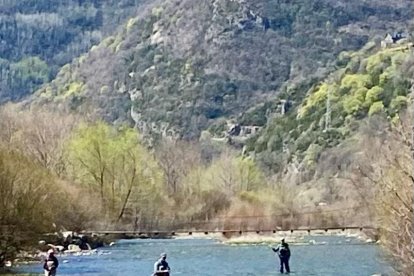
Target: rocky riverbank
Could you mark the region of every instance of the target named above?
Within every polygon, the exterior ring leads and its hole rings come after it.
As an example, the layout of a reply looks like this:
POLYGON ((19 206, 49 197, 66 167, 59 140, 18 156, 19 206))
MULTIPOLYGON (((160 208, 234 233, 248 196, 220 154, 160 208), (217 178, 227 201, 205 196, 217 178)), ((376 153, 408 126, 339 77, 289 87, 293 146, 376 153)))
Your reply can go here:
POLYGON ((113 245, 115 240, 122 238, 115 235, 99 235, 89 234, 87 235, 70 231, 66 231, 62 232, 52 233, 42 235, 37 243, 19 252, 14 260, 7 260, 4 269, 0 270, 0 274, 5 275, 11 272, 13 267, 22 264, 38 263, 46 256, 46 252, 50 249, 53 249, 58 255, 68 255, 72 254, 79 255, 86 255, 97 254, 97 248, 113 245))
POLYGON ((121 233, 117 234, 83 233, 79 233, 72 231, 63 231, 59 232, 46 234, 40 237, 38 241, 28 248, 19 252, 14 260, 9 260, 5 262, 6 267, 1 271, 0 269, 0 274, 4 275, 13 267, 20 264, 24 264, 37 263, 44 259, 48 250, 53 249, 58 256, 75 255, 83 255, 102 254, 102 252, 96 250, 97 248, 114 245, 116 240, 127 239, 167 239, 172 238, 171 234, 166 232, 162 233, 147 234, 143 233, 135 235, 130 235, 121 233))
POLYGON ((38 244, 38 250, 45 252, 51 248, 55 250, 55 252, 59 253, 63 252, 68 253, 74 253, 84 251, 89 251, 101 247, 109 245, 115 240, 119 238, 118 237, 107 235, 82 234, 71 231, 66 231, 57 233, 47 234, 42 237, 38 244))

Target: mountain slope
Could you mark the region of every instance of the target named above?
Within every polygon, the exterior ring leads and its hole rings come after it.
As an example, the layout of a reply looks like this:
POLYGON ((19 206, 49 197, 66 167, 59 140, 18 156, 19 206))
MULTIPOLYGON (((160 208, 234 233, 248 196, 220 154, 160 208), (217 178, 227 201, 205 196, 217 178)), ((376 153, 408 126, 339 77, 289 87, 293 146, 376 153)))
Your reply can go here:
POLYGON ((411 1, 392 1, 387 3, 351 1, 266 1, 262 0, 248 1, 217 0, 213 1, 162 1, 129 21, 122 31, 107 39, 71 65, 63 68, 55 80, 37 93, 39 102, 60 103, 67 108, 93 113, 112 121, 127 119, 130 105, 133 110, 132 116, 141 130, 189 138, 199 137, 200 132, 221 118, 229 118, 237 116, 250 108, 274 98, 287 80, 292 85, 312 76, 320 78, 326 74, 325 67, 331 63, 341 51, 358 49, 371 37, 384 34, 386 30, 400 29, 411 17, 411 1))
MULTIPOLYGON (((260 133, 249 141, 250 150, 255 152, 259 161, 272 173, 277 173, 283 170, 288 171, 297 176, 303 182, 311 179, 318 174, 324 174, 324 169, 319 168, 327 151, 331 157, 341 155, 345 150, 341 147, 346 143, 350 147, 359 143, 358 137, 361 127, 367 119, 377 116, 386 121, 399 122, 399 114, 409 105, 412 82, 414 75, 414 52, 413 43, 407 42, 395 47, 384 49, 376 47, 374 43, 368 43, 361 51, 341 53, 336 63, 338 69, 325 79, 317 83, 309 89, 299 94, 295 94, 296 100, 291 109, 284 115, 275 115, 260 133)), ((379 135, 381 131, 377 131, 374 135, 379 135)))
POLYGON ((1 1, 0 6, 0 103, 10 100, 18 100, 37 89, 56 75, 61 66, 72 61, 72 59, 89 50, 91 46, 99 43, 101 39, 111 33, 130 16, 135 14, 140 5, 143 1, 137 0, 37 0, 16 0, 12 1, 1 1))

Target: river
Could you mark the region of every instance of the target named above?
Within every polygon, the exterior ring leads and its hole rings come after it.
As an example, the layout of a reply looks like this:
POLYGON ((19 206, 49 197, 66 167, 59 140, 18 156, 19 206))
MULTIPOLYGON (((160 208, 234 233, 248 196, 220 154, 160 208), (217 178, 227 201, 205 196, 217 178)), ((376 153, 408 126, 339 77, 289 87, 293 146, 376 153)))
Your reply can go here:
MULTIPOLYGON (((205 239, 172 239, 168 240, 119 240, 115 246, 99 250, 97 254, 86 256, 59 256, 60 264, 58 275, 77 275, 100 276, 118 275, 127 276, 147 276, 151 275, 153 264, 161 252, 165 252, 169 255, 167 259, 172 270, 171 275, 192 276, 198 275, 203 276, 234 275, 242 276, 259 275, 278 275, 278 259, 268 245, 245 245, 231 246, 215 240, 205 239)), ((313 275, 322 276, 367 276, 375 274, 392 275, 392 271, 389 265, 382 259, 380 248, 373 244, 366 244, 355 239, 350 239, 335 237, 306 237, 317 242, 312 245, 291 245, 291 265, 292 275, 309 276, 313 275)), ((21 266, 18 272, 31 273, 41 273, 41 265, 21 266)))

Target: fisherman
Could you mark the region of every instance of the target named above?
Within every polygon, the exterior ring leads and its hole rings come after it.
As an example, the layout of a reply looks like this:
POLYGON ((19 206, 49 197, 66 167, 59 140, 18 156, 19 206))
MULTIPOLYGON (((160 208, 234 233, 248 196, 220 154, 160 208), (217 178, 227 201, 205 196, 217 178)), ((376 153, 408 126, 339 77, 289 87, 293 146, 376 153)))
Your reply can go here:
POLYGON ((286 269, 286 273, 290 273, 289 260, 291 254, 290 253, 289 245, 285 242, 285 239, 282 239, 280 244, 275 248, 272 247, 272 250, 277 253, 278 253, 280 260, 280 273, 282 273, 284 272, 284 268, 286 269))
POLYGON ((45 276, 55 276, 56 274, 57 269, 59 265, 58 259, 55 257, 53 249, 49 249, 47 253, 47 256, 44 262, 44 265, 43 265, 45 276))
POLYGON ((167 256, 167 254, 166 253, 162 253, 160 256, 159 260, 154 264, 154 271, 153 276, 169 276, 170 274, 170 268, 166 260, 167 256))

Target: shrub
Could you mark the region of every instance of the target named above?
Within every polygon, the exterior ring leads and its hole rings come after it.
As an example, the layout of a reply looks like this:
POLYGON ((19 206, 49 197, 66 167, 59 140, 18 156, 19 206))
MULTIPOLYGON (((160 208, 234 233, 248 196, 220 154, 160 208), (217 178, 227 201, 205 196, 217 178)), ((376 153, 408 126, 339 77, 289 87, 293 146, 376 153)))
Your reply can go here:
POLYGON ((398 96, 395 98, 393 98, 390 104, 390 111, 393 112, 398 113, 396 112, 400 111, 407 106, 408 102, 408 101, 407 97, 403 96, 398 96))
POLYGON ((374 102, 371 106, 369 110, 368 115, 371 116, 375 114, 382 113, 380 112, 384 111, 384 103, 383 105, 382 101, 377 101, 379 102, 374 102))
POLYGON ((383 88, 382 88, 378 86, 374 86, 369 90, 367 91, 364 104, 365 106, 369 107, 375 102, 382 100, 383 96, 383 92, 384 92, 383 88))

